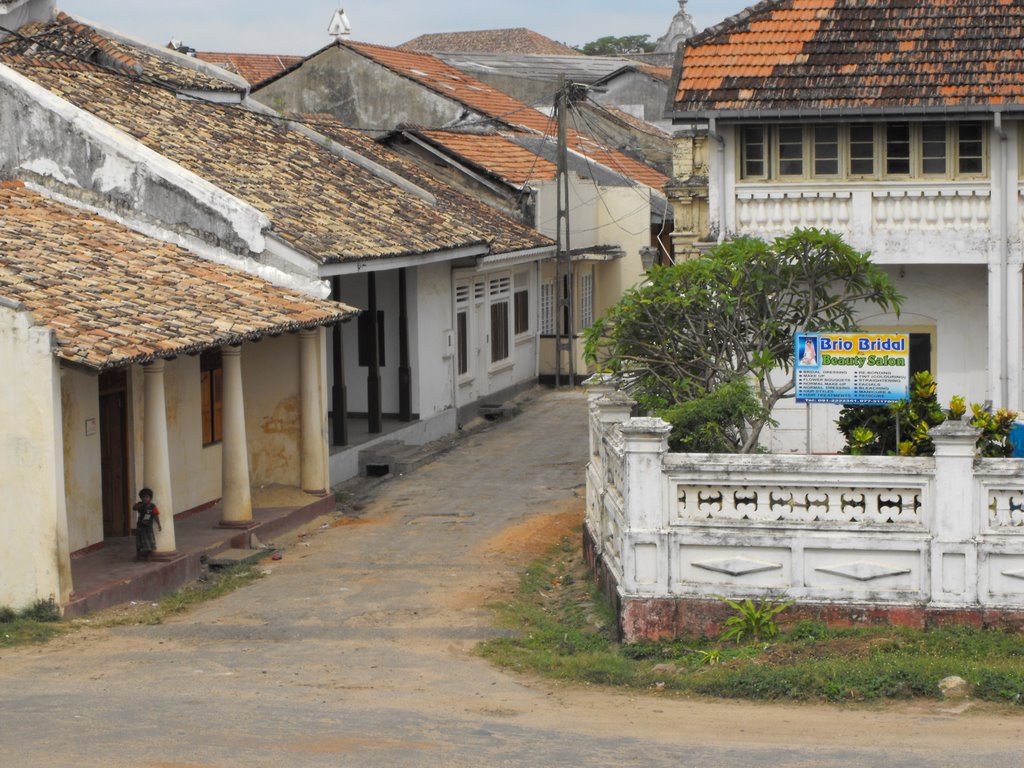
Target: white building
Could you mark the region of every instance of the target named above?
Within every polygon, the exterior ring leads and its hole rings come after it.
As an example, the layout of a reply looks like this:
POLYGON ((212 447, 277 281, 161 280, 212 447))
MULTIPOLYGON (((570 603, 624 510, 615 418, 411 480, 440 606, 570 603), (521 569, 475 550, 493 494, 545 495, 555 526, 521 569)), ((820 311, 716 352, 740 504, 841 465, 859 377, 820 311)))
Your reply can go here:
MULTIPOLYGON (((867 314, 860 319, 864 329, 911 334, 911 368, 931 370, 938 381, 941 402, 955 395, 1016 410, 1024 409, 1024 295, 1022 291, 1021 204, 1024 78, 1017 39, 1003 36, 1024 22, 1024 5, 973 0, 948 4, 846 4, 799 1, 761 3, 690 39, 680 52, 671 114, 678 128, 674 177, 668 188, 676 210, 676 253, 698 253, 726 236, 748 234, 770 239, 802 226, 834 230, 885 268, 905 298, 900 316, 867 314)), ((833 452, 843 445, 833 425, 836 408, 791 406, 776 410, 781 423, 769 445, 775 451, 833 452)))

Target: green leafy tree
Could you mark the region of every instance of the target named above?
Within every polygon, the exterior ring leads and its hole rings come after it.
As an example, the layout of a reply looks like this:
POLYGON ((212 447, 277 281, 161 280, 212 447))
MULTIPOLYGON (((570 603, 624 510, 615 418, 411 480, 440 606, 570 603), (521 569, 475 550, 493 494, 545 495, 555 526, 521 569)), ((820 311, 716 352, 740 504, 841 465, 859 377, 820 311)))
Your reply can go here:
POLYGON ((584 54, 591 56, 616 56, 637 53, 650 52, 655 49, 656 43, 649 41, 650 35, 644 34, 617 37, 613 36, 605 36, 576 48, 584 54))
MULTIPOLYGON (((585 333, 586 357, 605 371, 649 413, 672 416, 682 405, 705 399, 720 388, 741 381, 750 386, 757 408, 733 408, 719 431, 734 451, 747 452, 755 449, 761 432, 770 421, 772 409, 781 398, 792 395, 793 336, 796 331, 849 331, 856 328, 855 311, 868 302, 884 311, 897 310, 902 299, 885 273, 870 262, 869 256, 848 246, 838 234, 812 229, 800 229, 771 243, 747 236, 723 243, 702 257, 650 269, 647 281, 625 293, 620 301, 585 333)), ((713 424, 722 414, 709 415, 707 422, 713 424)))

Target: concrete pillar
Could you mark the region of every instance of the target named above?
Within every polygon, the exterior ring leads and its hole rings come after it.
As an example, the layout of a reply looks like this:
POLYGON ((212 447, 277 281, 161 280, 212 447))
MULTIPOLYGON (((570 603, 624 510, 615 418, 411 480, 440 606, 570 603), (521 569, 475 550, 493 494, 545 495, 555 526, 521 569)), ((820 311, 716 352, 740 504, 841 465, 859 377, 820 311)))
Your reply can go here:
POLYGON ((667 594, 669 584, 668 561, 667 514, 664 490, 666 484, 662 472, 663 457, 668 452, 668 437, 672 427, 660 418, 629 418, 619 428, 624 441, 624 500, 626 527, 621 544, 623 580, 621 585, 626 594, 667 594))
POLYGON ((306 492, 321 495, 325 493, 328 485, 324 472, 325 466, 322 423, 323 411, 320 400, 319 343, 319 329, 302 330, 299 335, 300 352, 301 424, 300 449, 301 467, 301 486, 306 492))
POLYGON ((996 263, 989 263, 987 271, 988 303, 987 309, 988 327, 988 357, 986 391, 986 398, 992 401, 994 408, 1004 407, 1002 400, 1003 383, 1001 379, 1003 360, 1006 353, 1006 338, 1003 326, 1004 319, 1003 310, 1003 293, 1005 289, 1000 276, 1000 266, 996 263))
POLYGON ((221 349, 222 369, 222 517, 220 523, 222 527, 248 528, 255 525, 252 512, 247 438, 246 434, 241 359, 241 347, 226 346, 221 349))
POLYGON ((177 554, 174 527, 174 508, 171 478, 167 424, 164 378, 165 362, 161 359, 144 366, 144 408, 143 485, 152 489, 154 502, 160 512, 161 529, 154 530, 157 548, 153 555, 154 559, 168 559, 177 554))
POLYGON ((612 380, 612 374, 606 373, 596 373, 587 378, 583 383, 583 387, 587 397, 588 403, 593 403, 598 399, 616 391, 616 387, 612 380))
POLYGON ((980 430, 964 422, 951 420, 932 428, 929 433, 935 445, 935 477, 933 489, 933 515, 930 523, 931 541, 931 599, 934 604, 967 605, 978 602, 978 570, 976 537, 980 530, 981 522, 974 504, 975 488, 973 469, 975 446, 980 430))
POLYGON ((1008 380, 1007 384, 1008 394, 1007 402, 1000 404, 1004 407, 1019 412, 1024 409, 1024 396, 1021 372, 1024 367, 1024 275, 1022 275, 1022 264, 1011 262, 1008 266, 1008 274, 1006 290, 1008 295, 1007 302, 1008 313, 1007 322, 1007 346, 1006 353, 1008 357, 1008 380))

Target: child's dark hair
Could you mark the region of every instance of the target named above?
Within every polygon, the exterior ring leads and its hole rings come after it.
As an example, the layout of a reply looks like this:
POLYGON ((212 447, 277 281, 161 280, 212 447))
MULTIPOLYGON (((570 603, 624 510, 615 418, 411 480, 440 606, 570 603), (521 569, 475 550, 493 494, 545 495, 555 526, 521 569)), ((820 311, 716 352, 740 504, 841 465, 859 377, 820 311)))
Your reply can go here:
POLYGON ((152 499, 154 495, 152 490, 147 487, 143 487, 139 492, 139 497, 141 498, 147 496, 152 499))

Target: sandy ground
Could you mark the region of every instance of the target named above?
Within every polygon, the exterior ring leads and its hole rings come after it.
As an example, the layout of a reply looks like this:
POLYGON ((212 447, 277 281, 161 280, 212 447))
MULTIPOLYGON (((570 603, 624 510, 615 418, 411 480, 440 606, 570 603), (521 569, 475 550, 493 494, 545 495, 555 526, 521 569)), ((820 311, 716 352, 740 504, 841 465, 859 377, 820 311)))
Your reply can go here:
POLYGON ((584 402, 578 393, 547 393, 537 396, 519 417, 464 437, 454 450, 413 473, 376 485, 339 519, 329 518, 274 544, 284 547, 284 560, 266 563, 267 578, 160 625, 88 629, 42 646, 5 651, 0 658, 0 751, 4 764, 32 766, 528 766, 1019 766, 1024 764, 1024 719, 1010 708, 944 704, 844 708, 701 701, 657 692, 640 693, 555 684, 497 670, 473 653, 476 643, 496 633, 485 605, 510 591, 524 565, 578 525, 582 512, 582 470, 586 457, 584 402))

